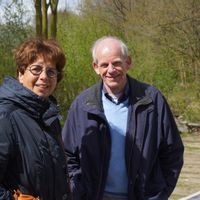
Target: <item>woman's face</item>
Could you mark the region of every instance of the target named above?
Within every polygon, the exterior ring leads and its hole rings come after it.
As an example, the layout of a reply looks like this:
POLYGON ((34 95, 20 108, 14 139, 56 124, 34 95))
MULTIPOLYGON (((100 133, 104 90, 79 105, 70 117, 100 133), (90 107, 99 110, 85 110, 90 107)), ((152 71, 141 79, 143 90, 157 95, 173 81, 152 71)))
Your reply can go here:
POLYGON ((20 83, 25 87, 29 89, 39 96, 46 98, 47 98, 52 94, 56 87, 57 83, 57 70, 54 64, 48 61, 45 61, 43 57, 39 57, 35 62, 28 66, 23 74, 19 72, 18 78, 20 83))

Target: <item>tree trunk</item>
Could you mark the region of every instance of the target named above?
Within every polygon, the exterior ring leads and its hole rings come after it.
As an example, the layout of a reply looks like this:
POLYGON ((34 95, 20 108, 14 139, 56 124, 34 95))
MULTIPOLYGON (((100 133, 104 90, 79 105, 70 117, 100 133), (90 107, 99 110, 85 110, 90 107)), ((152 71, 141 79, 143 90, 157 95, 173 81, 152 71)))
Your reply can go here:
POLYGON ((36 36, 41 37, 42 35, 42 17, 41 4, 41 0, 37 0, 33 1, 35 2, 35 7, 36 13, 35 17, 36 23, 35 21, 36 25, 36 36))
POLYGON ((60 0, 51 0, 50 7, 51 5, 51 23, 50 21, 51 25, 50 23, 51 33, 51 38, 56 38, 57 34, 57 9, 58 1, 60 0))
POLYGON ((48 12, 47 14, 48 8, 48 3, 47 5, 46 0, 42 0, 42 34, 44 38, 48 38, 48 12))

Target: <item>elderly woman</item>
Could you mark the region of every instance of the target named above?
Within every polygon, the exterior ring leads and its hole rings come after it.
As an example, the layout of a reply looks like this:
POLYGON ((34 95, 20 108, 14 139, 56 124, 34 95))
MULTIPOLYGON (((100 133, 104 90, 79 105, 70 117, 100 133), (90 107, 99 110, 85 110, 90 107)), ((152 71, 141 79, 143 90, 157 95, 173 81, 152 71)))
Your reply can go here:
POLYGON ((0 199, 8 200, 15 199, 31 199, 54 200, 63 200, 68 199, 68 190, 67 175, 65 157, 62 146, 60 131, 61 131, 59 120, 58 108, 55 99, 51 96, 57 85, 62 78, 64 68, 66 60, 63 52, 56 41, 52 40, 32 39, 23 43, 15 52, 15 57, 17 72, 17 79, 10 77, 6 77, 0 89, 0 199))

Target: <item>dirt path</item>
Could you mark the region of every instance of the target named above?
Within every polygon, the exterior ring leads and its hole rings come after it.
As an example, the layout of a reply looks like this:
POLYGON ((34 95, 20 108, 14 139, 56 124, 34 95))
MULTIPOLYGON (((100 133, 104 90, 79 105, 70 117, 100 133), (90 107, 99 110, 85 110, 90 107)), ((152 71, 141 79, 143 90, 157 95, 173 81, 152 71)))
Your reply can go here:
POLYGON ((197 192, 200 191, 200 133, 190 133, 192 134, 182 135, 182 138, 185 146, 184 161, 184 165, 182 170, 180 176, 178 183, 171 197, 170 196, 170 200, 177 200, 183 197, 185 197, 197 192))

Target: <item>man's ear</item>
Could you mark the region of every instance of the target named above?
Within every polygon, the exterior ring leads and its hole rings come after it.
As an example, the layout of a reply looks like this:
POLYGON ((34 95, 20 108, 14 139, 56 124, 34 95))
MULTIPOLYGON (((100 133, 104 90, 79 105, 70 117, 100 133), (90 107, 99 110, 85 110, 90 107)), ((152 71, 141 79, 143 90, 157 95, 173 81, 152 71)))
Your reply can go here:
POLYGON ((126 59, 126 62, 127 70, 131 68, 132 66, 132 60, 130 56, 129 55, 126 59))
POLYGON ((100 74, 98 65, 94 62, 92 64, 93 68, 97 75, 99 75, 100 74))

